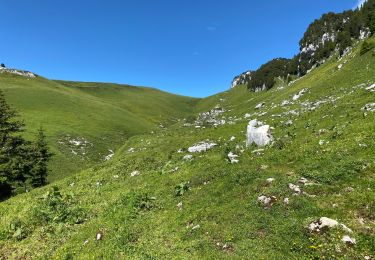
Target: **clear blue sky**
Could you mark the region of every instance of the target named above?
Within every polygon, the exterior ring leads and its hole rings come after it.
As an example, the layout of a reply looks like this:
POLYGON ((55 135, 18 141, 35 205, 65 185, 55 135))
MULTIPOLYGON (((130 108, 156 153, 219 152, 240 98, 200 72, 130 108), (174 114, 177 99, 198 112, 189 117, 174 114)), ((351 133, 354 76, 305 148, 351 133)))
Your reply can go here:
POLYGON ((207 96, 228 89, 231 81, 234 76, 246 70, 255 69, 270 59, 277 57, 291 57, 298 52, 298 43, 309 23, 329 11, 339 12, 354 7, 359 0, 172 0, 5 0, 0 0, 0 62, 4 62, 7 66, 29 70, 51 79, 124 83, 143 86, 150 86, 178 94, 200 97, 207 96))

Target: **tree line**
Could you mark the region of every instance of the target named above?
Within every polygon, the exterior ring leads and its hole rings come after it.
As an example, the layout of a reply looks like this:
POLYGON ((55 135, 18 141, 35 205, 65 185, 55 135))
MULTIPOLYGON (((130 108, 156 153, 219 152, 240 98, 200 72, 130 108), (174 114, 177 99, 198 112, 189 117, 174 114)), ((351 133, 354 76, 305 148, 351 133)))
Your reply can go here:
POLYGON ((4 94, 0 90, 0 200, 3 200, 15 194, 28 191, 30 189, 42 186, 47 184, 48 168, 48 163, 52 155, 48 148, 45 133, 41 127, 38 131, 35 140, 29 141, 23 138, 21 134, 24 130, 25 124, 19 120, 16 111, 11 108, 6 102, 4 94))
POLYGON ((342 56, 347 48, 352 46, 354 42, 360 39, 364 34, 375 35, 375 0, 368 0, 359 8, 341 13, 331 13, 324 14, 321 18, 316 20, 310 24, 299 43, 300 47, 300 53, 296 55, 291 59, 278 58, 270 61, 263 65, 252 74, 251 78, 248 82, 248 88, 253 91, 259 88, 271 89, 275 84, 275 78, 279 77, 286 80, 290 76, 303 76, 312 68, 319 65, 337 51, 342 56), (311 45, 312 49, 305 48, 311 45))

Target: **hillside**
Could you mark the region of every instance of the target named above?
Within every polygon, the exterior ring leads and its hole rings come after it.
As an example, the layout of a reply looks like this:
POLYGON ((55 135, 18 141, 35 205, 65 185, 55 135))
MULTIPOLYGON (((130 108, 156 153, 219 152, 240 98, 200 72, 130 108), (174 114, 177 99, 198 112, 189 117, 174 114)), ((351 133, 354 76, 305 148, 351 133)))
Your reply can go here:
POLYGON ((182 118, 191 115, 196 99, 171 94, 150 88, 113 84, 54 81, 41 77, 31 77, 5 72, 0 74, 0 90, 3 90, 9 103, 19 112, 20 116, 26 123, 26 136, 31 139, 41 125, 45 129, 51 149, 55 155, 52 159, 50 181, 60 179, 93 165, 104 161, 106 157, 110 158, 125 141, 134 135, 153 131, 165 125, 169 125, 176 122, 177 118, 182 118))
MULTIPOLYGON (((181 121, 154 132, 135 136, 128 139, 112 160, 56 182, 52 185, 17 196, 0 204, 0 258, 46 258, 83 259, 94 258, 117 259, 332 259, 373 259, 375 255, 375 161, 374 157, 375 143, 375 62, 373 50, 361 54, 361 42, 340 59, 336 54, 323 64, 296 81, 287 84, 280 80, 270 91, 249 92, 244 85, 198 101, 195 109, 199 112, 211 112, 198 115, 196 123, 181 121), (246 127, 251 119, 257 119, 272 128, 273 144, 262 148, 252 145, 246 148, 246 127)), ((57 88, 49 91, 72 91, 92 101, 99 102, 97 98, 105 96, 108 103, 99 104, 124 110, 130 108, 105 88, 97 88, 92 84, 49 82, 57 88)), ((8 90, 8 95, 14 104, 17 97, 8 90)), ((149 126, 143 121, 136 121, 146 130, 149 126)), ((180 109, 179 114, 187 115, 189 111, 180 109)), ((75 111, 84 111, 79 103, 75 111)), ((103 115, 103 124, 107 111, 94 116, 103 115)), ((81 129, 90 129, 89 124, 81 129)))

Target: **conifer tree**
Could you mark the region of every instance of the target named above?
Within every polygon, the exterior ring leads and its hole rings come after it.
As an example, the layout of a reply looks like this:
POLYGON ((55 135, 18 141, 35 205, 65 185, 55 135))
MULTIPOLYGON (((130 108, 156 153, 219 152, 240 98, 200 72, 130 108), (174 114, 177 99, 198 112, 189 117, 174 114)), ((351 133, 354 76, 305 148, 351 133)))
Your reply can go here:
POLYGON ((0 199, 11 195, 13 187, 12 183, 16 181, 23 181, 25 177, 22 164, 20 162, 20 156, 22 155, 22 151, 25 147, 25 141, 18 135, 22 130, 24 126, 23 122, 16 120, 17 113, 6 103, 3 93, 0 90, 0 199))
POLYGON ((49 151, 46 140, 46 137, 42 128, 41 127, 38 131, 37 137, 32 146, 32 161, 31 184, 34 187, 39 187, 47 184, 48 167, 48 163, 52 155, 49 151))

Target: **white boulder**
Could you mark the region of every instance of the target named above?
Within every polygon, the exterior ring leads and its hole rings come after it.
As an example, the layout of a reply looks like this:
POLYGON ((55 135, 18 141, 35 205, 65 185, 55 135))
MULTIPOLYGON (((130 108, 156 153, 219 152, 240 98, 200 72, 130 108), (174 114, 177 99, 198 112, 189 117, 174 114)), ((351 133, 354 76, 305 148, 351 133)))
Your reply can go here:
POLYGON ((265 146, 271 143, 273 139, 273 138, 270 131, 270 126, 268 125, 263 125, 255 119, 250 121, 247 127, 247 135, 246 146, 250 146, 253 142, 254 143, 258 146, 265 146))

